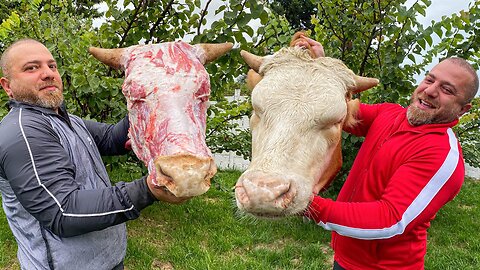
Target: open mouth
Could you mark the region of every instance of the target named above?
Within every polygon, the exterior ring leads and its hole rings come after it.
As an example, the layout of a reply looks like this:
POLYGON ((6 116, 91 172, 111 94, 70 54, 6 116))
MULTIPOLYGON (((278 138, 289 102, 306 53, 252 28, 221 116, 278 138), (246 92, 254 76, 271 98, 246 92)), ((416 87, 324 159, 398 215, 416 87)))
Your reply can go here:
POLYGON ((436 108, 433 104, 422 99, 418 99, 419 103, 420 103, 421 107, 430 109, 434 109, 436 108))
POLYGON ((158 187, 164 190, 164 191, 170 195, 177 197, 165 186, 160 186, 158 187))

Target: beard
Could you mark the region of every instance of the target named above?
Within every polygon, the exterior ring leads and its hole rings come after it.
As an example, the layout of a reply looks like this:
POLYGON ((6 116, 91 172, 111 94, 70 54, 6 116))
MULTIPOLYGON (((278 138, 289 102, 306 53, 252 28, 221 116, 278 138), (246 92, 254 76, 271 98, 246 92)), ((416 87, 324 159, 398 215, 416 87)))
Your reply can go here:
POLYGON ((42 107, 55 110, 59 108, 64 101, 63 92, 63 88, 61 84, 52 80, 51 82, 47 82, 36 87, 35 91, 27 89, 23 89, 22 91, 16 91, 13 97, 15 100, 42 107), (45 90, 40 90, 43 88, 49 86, 55 86, 57 89, 53 91, 45 90))
POLYGON ((431 114, 422 110, 419 109, 413 105, 410 105, 407 110, 407 118, 409 123, 413 126, 418 126, 426 124, 431 124, 433 120, 433 118, 431 114))
MULTIPOLYGON (((407 119, 409 123, 413 126, 418 126, 427 124, 448 123, 453 121, 457 119, 458 111, 454 108, 448 109, 450 110, 435 113, 431 111, 427 111, 420 109, 413 104, 414 100, 419 98, 412 96, 410 105, 407 110, 407 119)), ((435 104, 431 100, 430 103, 435 104)), ((425 100, 427 99, 422 99, 425 100)))

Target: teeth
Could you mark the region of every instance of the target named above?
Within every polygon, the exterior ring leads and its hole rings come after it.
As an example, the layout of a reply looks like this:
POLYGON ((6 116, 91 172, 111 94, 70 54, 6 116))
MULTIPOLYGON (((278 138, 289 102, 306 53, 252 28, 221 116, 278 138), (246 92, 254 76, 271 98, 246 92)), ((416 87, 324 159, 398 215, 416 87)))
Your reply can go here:
POLYGON ((419 100, 421 104, 430 108, 434 107, 430 104, 422 100, 419 100))

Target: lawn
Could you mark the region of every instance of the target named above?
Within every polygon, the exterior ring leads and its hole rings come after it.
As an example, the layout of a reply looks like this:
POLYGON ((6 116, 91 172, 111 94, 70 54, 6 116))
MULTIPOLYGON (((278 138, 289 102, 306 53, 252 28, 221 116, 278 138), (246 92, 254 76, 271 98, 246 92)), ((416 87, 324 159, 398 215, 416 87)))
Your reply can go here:
MULTIPOLYGON (((235 171, 223 171, 215 176, 211 189, 204 195, 193 199, 182 205, 172 205, 158 203, 145 209, 139 219, 128 222, 129 235, 127 255, 125 263, 128 270, 145 269, 306 269, 331 269, 332 252, 329 246, 330 234, 313 223, 304 223, 299 216, 281 220, 258 220, 240 215, 235 208, 232 188, 240 173, 235 171)), ((480 182, 468 179, 459 195, 454 201, 442 209, 432 223, 432 227, 429 231, 429 241, 426 262, 426 269, 480 269, 480 239, 477 235, 480 228, 480 224, 477 220, 480 215, 478 196, 480 192, 480 182)), ((15 256, 16 246, 4 216, 0 210, 0 269, 19 269, 15 256)), ((111 174, 112 178, 117 180, 128 174, 123 171, 118 170, 111 174)))

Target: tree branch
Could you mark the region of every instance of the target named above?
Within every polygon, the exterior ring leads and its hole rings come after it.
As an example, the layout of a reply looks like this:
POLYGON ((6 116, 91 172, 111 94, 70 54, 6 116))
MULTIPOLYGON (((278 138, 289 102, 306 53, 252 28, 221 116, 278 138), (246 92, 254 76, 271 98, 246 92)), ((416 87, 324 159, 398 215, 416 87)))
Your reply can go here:
POLYGON ((135 7, 135 11, 132 18, 128 23, 126 28, 119 43, 118 47, 122 47, 124 44, 126 40, 128 33, 132 28, 133 23, 137 20, 137 17, 139 13, 142 6, 143 1, 141 2, 140 2, 138 7, 135 7))
POLYGON ((206 135, 206 137, 209 137, 221 127, 224 127, 225 125, 225 123, 229 122, 231 120, 240 119, 244 116, 248 116, 248 113, 245 113, 237 115, 227 117, 223 119, 223 120, 220 124, 216 125, 216 127, 211 130, 210 130, 209 134, 206 135))
POLYGON ((201 14, 197 28, 197 35, 200 35, 200 33, 202 22, 206 15, 209 5, 210 4, 212 0, 208 0, 205 7, 202 11, 201 14))
POLYGON ((151 28, 149 32, 149 38, 145 43, 149 44, 148 43, 153 40, 153 37, 156 29, 165 18, 166 16, 172 8, 174 1, 175 0, 171 0, 164 9, 162 13, 158 18, 157 20, 151 28))
POLYGON ((329 17, 324 8, 321 2, 317 5, 319 5, 321 9, 324 16, 324 18, 327 22, 330 28, 334 35, 335 36, 340 40, 343 40, 343 38, 341 37, 336 33, 334 28, 332 24, 328 19, 329 19, 329 17))

